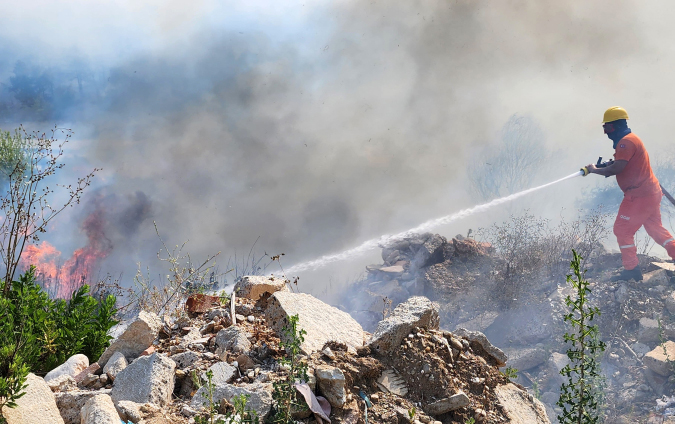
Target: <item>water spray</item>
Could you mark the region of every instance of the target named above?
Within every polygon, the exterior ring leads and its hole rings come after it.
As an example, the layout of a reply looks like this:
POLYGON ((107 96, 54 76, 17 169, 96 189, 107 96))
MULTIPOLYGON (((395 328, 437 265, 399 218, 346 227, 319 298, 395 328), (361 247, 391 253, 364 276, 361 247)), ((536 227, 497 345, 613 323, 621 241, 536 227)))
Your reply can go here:
POLYGON ((477 213, 483 212, 494 207, 511 201, 524 196, 528 194, 572 178, 584 175, 586 174, 583 169, 558 180, 490 201, 490 202, 461 210, 455 213, 427 221, 418 226, 403 232, 391 235, 386 235, 366 241, 356 247, 334 254, 325 255, 317 259, 301 263, 288 268, 285 273, 288 275, 296 275, 300 272, 314 270, 318 269, 331 263, 346 260, 360 256, 365 253, 383 246, 386 247, 411 236, 417 233, 427 232, 439 226, 446 225, 477 213))

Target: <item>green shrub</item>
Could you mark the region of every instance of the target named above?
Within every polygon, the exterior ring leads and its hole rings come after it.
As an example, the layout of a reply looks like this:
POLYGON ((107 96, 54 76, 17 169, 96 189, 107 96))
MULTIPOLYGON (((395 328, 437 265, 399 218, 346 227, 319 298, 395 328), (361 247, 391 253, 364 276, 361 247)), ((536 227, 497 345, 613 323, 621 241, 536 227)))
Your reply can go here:
POLYGON ((110 295, 100 301, 89 295, 89 287, 85 285, 73 293, 71 300, 52 300, 35 281, 34 268, 32 267, 16 281, 14 281, 6 296, 0 296, 0 381, 0 411, 3 406, 13 407, 14 403, 21 395, 28 372, 44 374, 62 363, 74 354, 84 354, 92 360, 96 360, 109 344, 111 338, 107 332, 118 322, 114 320, 116 298, 110 295))

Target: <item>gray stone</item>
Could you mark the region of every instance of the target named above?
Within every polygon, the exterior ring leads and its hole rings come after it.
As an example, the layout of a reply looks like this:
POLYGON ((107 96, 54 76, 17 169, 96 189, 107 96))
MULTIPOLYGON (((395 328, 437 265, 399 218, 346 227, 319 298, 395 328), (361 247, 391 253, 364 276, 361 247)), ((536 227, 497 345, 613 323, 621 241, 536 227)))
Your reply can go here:
POLYGON ((554 352, 550 355, 548 364, 549 370, 552 380, 552 384, 558 386, 565 381, 565 377, 560 374, 560 372, 565 366, 569 364, 569 359, 566 354, 558 353, 559 352, 554 352))
POLYGON ((82 387, 88 387, 92 385, 98 381, 99 380, 99 376, 89 373, 85 378, 80 381, 79 386, 82 387))
POLYGON ((80 424, 81 420, 81 416, 80 413, 86 402, 92 397, 101 394, 105 394, 109 395, 112 391, 108 389, 97 391, 79 390, 57 393, 55 395, 57 405, 65 424, 80 424))
POLYGON ((346 401, 345 377, 342 371, 338 368, 326 365, 319 365, 314 371, 320 391, 333 407, 342 408, 346 401))
POLYGON ((175 362, 163 354, 155 353, 151 355, 138 358, 116 376, 112 391, 112 398, 115 403, 123 400, 127 400, 139 403, 152 403, 162 408, 170 402, 175 382, 175 372, 176 366, 175 362))
POLYGON ((512 367, 518 370, 527 370, 538 366, 547 361, 549 355, 544 349, 535 347, 536 348, 512 349, 505 349, 505 353, 508 358, 507 364, 512 367))
POLYGON ((673 367, 675 366, 672 361, 675 361, 675 342, 667 341, 662 345, 658 345, 651 351, 642 358, 644 365, 654 372, 666 377, 673 373, 673 367))
POLYGON ((44 380, 48 382, 49 381, 63 375, 68 375, 74 377, 89 366, 89 360, 86 355, 81 354, 77 354, 72 356, 64 363, 51 371, 45 375, 44 380))
POLYGON ((234 289, 237 297, 247 298, 256 301, 265 294, 269 294, 281 291, 289 292, 289 289, 284 278, 270 276, 272 277, 262 276, 243 276, 236 284, 234 289))
POLYGON ((666 296, 665 302, 667 310, 672 314, 675 315, 675 291, 673 291, 666 296))
POLYGON ((120 401, 115 405, 120 418, 125 422, 131 421, 133 423, 139 423, 143 418, 143 414, 140 409, 142 405, 131 401, 120 401))
POLYGON ((638 332, 637 336, 639 341, 643 343, 653 343, 659 341, 659 328, 657 320, 644 317, 640 318, 638 332))
POLYGON ((289 316, 299 315, 298 328, 306 331, 305 340, 301 345, 302 352, 309 354, 321 350, 327 341, 334 341, 345 344, 352 349, 363 347, 363 328, 347 313, 329 305, 308 294, 285 292, 276 292, 270 298, 269 304, 265 312, 268 324, 284 339, 286 338, 282 330, 287 324, 289 316))
POLYGON ((436 416, 468 406, 470 403, 469 398, 461 391, 451 396, 429 404, 424 408, 425 412, 432 416, 436 416))
MULTIPOLYGON (((225 362, 219 362, 208 368, 213 372, 212 383, 215 385, 220 385, 230 383, 238 374, 237 369, 233 366, 225 362)), ((207 377, 205 371, 201 375, 202 381, 207 381, 207 377)))
POLYGON ((500 349, 493 345, 483 333, 475 331, 470 331, 461 328, 455 330, 454 334, 468 340, 472 343, 476 343, 480 345, 484 351, 494 359, 499 367, 505 366, 508 358, 506 354, 500 349))
POLYGON ((499 386, 495 388, 495 394, 499 403, 502 405, 504 412, 511 424, 550 424, 544 405, 538 400, 519 388, 510 382, 509 384, 499 386))
POLYGON ((647 273, 643 274, 643 279, 640 285, 644 287, 663 286, 668 286, 670 283, 670 279, 665 269, 660 269, 647 273))
POLYGON ((650 347, 645 344, 637 342, 632 345, 631 344, 631 348, 640 358, 642 357, 650 351, 652 350, 650 347))
POLYGON ((81 411, 81 424, 120 424, 120 418, 110 396, 106 394, 98 394, 98 395, 91 397, 85 404, 81 411))
POLYGON ((558 337, 556 327, 556 323, 553 318, 556 314, 555 308, 548 302, 543 302, 538 304, 531 304, 503 312, 484 332, 486 336, 494 345, 503 347, 526 346, 531 346, 541 342, 546 343, 553 338, 558 337), (512 323, 518 323, 516 326, 512 323))
POLYGON ((231 326, 219 331, 216 336, 215 341, 216 345, 222 349, 228 351, 235 353, 246 353, 251 349, 251 344, 244 329, 238 326, 231 326))
POLYGON ((136 320, 129 325, 125 330, 105 351, 97 362, 103 367, 115 352, 121 352, 128 360, 132 360, 136 358, 146 349, 151 345, 157 337, 162 326, 161 320, 153 313, 141 311, 136 320))
POLYGON ((120 352, 115 352, 107 362, 103 369, 103 373, 105 374, 113 381, 119 373, 129 365, 124 355, 120 352))
MULTIPOLYGON (((250 397, 246 405, 255 410, 260 418, 261 422, 266 418, 270 411, 272 404, 272 384, 267 384, 255 383, 243 386, 236 386, 229 384, 215 385, 213 393, 213 399, 214 403, 220 403, 221 399, 226 399, 230 403, 235 396, 242 395, 249 395, 250 397)), ((196 409, 202 409, 208 401, 207 394, 207 387, 202 386, 193 397, 190 406, 196 409)))
POLYGON ((416 327, 431 329, 439 329, 439 322, 438 305, 432 302, 425 297, 417 296, 409 299, 405 302, 398 305, 391 314, 390 316, 379 322, 369 344, 372 349, 380 354, 390 354, 400 345, 402 340, 416 327))
POLYGON ((188 368, 200 359, 200 355, 193 351, 188 351, 176 354, 171 356, 171 358, 176 364, 177 368, 182 369, 188 368))
POLYGON ((29 372, 26 381, 27 386, 23 396, 16 400, 17 408, 3 408, 2 413, 8 424, 64 424, 55 400, 55 396, 43 378, 37 376, 29 372))

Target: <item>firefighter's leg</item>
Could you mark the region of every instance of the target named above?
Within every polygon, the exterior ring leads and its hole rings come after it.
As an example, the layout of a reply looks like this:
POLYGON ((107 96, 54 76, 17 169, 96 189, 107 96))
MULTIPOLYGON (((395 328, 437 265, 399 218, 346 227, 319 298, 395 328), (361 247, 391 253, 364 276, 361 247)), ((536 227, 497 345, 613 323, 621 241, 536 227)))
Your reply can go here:
POLYGON ((619 208, 618 214, 614 224, 614 234, 616 235, 621 253, 624 269, 631 270, 637 267, 639 263, 637 255, 637 249, 635 245, 634 235, 643 224, 640 207, 639 198, 632 198, 626 195, 619 208))
POLYGON ((651 209, 652 211, 651 215, 645 220, 644 225, 645 229, 649 235, 651 237, 659 244, 664 247, 671 258, 675 259, 675 239, 667 229, 662 224, 660 208, 661 195, 656 198, 644 206, 651 209))

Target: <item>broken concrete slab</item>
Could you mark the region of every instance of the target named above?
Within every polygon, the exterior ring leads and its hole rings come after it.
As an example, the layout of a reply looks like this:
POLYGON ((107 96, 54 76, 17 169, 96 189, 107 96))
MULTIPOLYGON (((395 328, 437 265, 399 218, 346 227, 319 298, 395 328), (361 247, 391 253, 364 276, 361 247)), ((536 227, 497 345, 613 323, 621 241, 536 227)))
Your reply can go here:
POLYGON ((416 327, 431 329, 439 329, 439 324, 438 305, 432 302, 427 297, 417 296, 409 299, 405 302, 398 305, 390 315, 379 323, 368 345, 376 352, 383 355, 392 353, 400 345, 402 340, 416 327))
POLYGON ((109 395, 112 391, 109 389, 106 389, 97 391, 83 390, 77 390, 58 393, 55 394, 56 402, 61 416, 66 424, 81 424, 81 417, 80 413, 86 402, 92 397, 101 394, 105 394, 109 395))
POLYGON ((124 356, 121 352, 115 352, 107 362, 103 369, 103 373, 105 374, 113 381, 120 372, 128 366, 128 362, 124 356))
POLYGON ((453 333, 468 340, 472 343, 476 343, 488 354, 494 359, 499 367, 505 366, 508 358, 506 354, 500 349, 493 345, 483 333, 476 331, 470 331, 461 328, 455 330, 453 333))
POLYGON ((171 400, 175 382, 176 363, 164 354, 154 353, 152 355, 139 357, 118 374, 114 382, 111 395, 114 402, 116 403, 122 400, 127 400, 139 403, 152 403, 161 407, 167 405, 171 400))
POLYGON ((538 366, 545 362, 549 358, 549 354, 542 348, 536 347, 532 348, 515 349, 513 348, 504 350, 504 352, 508 358, 507 364, 513 368, 524 371, 538 366))
POLYGON ((61 416, 55 400, 55 396, 43 378, 37 376, 29 372, 26 381, 27 386, 23 396, 16 400, 17 408, 3 408, 2 413, 8 424, 64 424, 64 420, 61 416))
POLYGON ((377 382, 378 387, 384 392, 389 392, 395 394, 399 396, 404 396, 408 394, 408 389, 406 385, 405 380, 401 377, 392 369, 385 369, 382 373, 378 379, 377 382))
POLYGON ((643 358, 644 365, 654 372, 666 377, 672 374, 675 366, 675 342, 671 341, 667 341, 663 344, 657 345, 653 350, 646 354, 643 358))
POLYGON ((425 412, 432 416, 437 416, 468 406, 470 401, 467 395, 461 391, 451 396, 429 404, 424 409, 425 412))
POLYGON ((538 400, 519 388, 510 382, 509 384, 499 386, 495 388, 495 392, 498 402, 504 407, 502 408, 512 424, 550 424, 544 405, 538 400))
POLYGON ((345 375, 339 368, 326 365, 322 365, 315 368, 315 374, 320 391, 333 407, 342 408, 346 401, 345 379, 345 375))
POLYGON ((142 352, 150 346, 158 336, 159 332, 162 327, 162 322, 156 314, 149 312, 141 311, 137 317, 111 345, 104 352, 97 362, 103 368, 115 352, 121 352, 127 360, 132 360, 140 356, 142 352))
POLYGON ((226 351, 230 351, 234 353, 246 353, 250 350, 251 346, 247 333, 240 326, 231 326, 218 332, 215 339, 215 342, 218 347, 226 351))
POLYGON ((278 292, 272 295, 265 313, 268 324, 283 338, 285 338, 282 329, 287 325, 289 316, 299 315, 298 328, 306 331, 305 340, 300 347, 304 353, 309 354, 321 350, 327 341, 334 341, 345 344, 354 350, 363 346, 363 330, 360 324, 347 313, 325 303, 311 295, 302 293, 278 292))
MULTIPOLYGON (((272 404, 272 384, 267 384, 255 383, 242 386, 236 386, 229 384, 216 385, 213 390, 213 399, 214 403, 219 403, 223 398, 231 403, 234 397, 240 395, 250 396, 246 405, 256 411, 262 423, 270 412, 272 404)), ((208 403, 207 393, 207 386, 202 386, 194 395, 191 402, 191 407, 199 410, 203 408, 205 403, 208 403)))
MULTIPOLYGON (((208 369, 213 373, 212 384, 216 385, 220 385, 230 383, 238 374, 237 368, 231 365, 226 362, 218 362, 212 366, 208 369)), ((201 374, 202 381, 207 381, 206 371, 201 374)))
POLYGON ((269 294, 281 291, 290 291, 284 278, 269 276, 243 276, 235 285, 234 289, 236 296, 250 299, 256 301, 265 294, 269 294))
POLYGON ((98 395, 91 397, 85 404, 81 411, 81 424, 120 424, 120 418, 110 396, 106 394, 98 394, 98 395))

